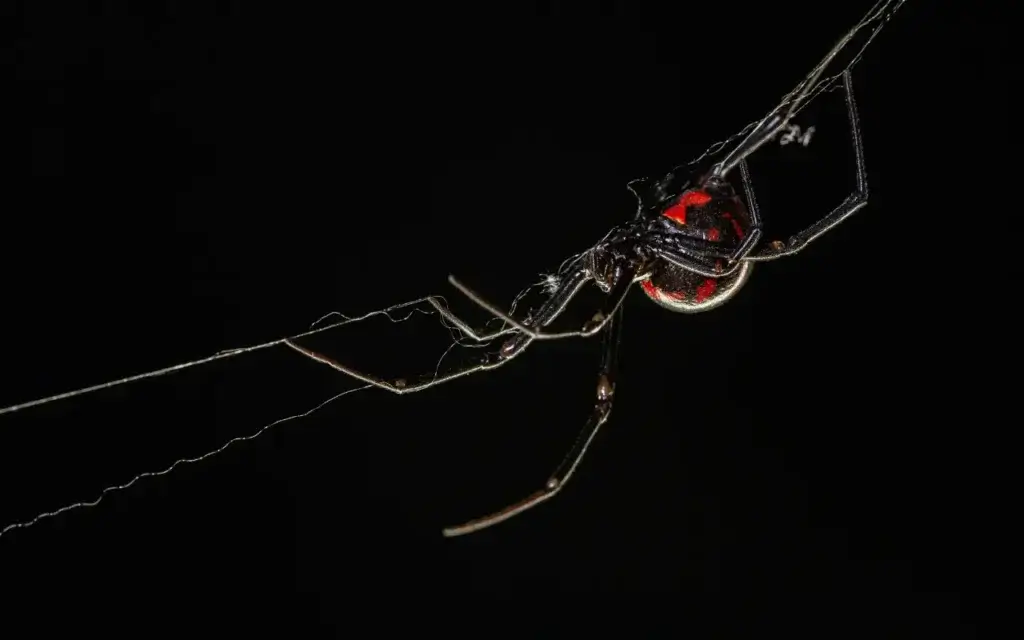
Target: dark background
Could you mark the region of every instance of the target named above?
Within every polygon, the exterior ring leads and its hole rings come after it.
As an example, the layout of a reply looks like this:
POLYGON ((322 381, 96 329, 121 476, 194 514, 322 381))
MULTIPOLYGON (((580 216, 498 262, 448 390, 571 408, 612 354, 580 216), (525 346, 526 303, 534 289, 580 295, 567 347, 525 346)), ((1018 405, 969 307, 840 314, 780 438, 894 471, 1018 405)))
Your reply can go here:
MULTIPOLYGON (((971 433, 985 407, 962 377, 985 334, 966 327, 981 289, 963 267, 962 239, 988 247, 1002 239, 988 203, 999 179, 976 181, 986 146, 999 151, 1006 120, 1002 26, 975 6, 951 10, 912 0, 897 13, 854 71, 871 188, 870 206, 797 257, 759 267, 737 300, 712 313, 689 317, 665 312, 636 291, 627 299, 622 364, 614 415, 567 489, 553 501, 484 533, 448 540, 439 530, 496 509, 539 488, 569 446, 591 407, 598 352, 591 340, 538 344, 505 368, 401 398, 376 390, 356 393, 211 459, 138 484, 100 503, 0 537, 5 605, 109 629, 178 621, 227 628, 281 629, 296 637, 340 634, 368 602, 397 618, 471 592, 510 591, 531 598, 589 590, 728 594, 722 622, 747 618, 754 602, 794 620, 823 619, 836 631, 898 629, 970 635, 982 508, 974 488, 982 454, 971 433)), ((280 4, 13 3, 20 34, 7 54, 16 74, 15 113, 4 126, 17 169, 3 197, 1 406, 296 333, 330 310, 355 315, 436 292, 478 325, 486 319, 444 283, 452 272, 501 305, 635 210, 626 181, 669 170, 764 114, 868 8, 869 1, 821 11, 803 3, 676 3, 660 8, 606 2, 585 11, 542 3, 469 11, 294 9, 280 4)), ((354 383, 282 347, 0 418, 0 524, 21 521, 255 431, 275 419, 304 411, 354 383)), ((807 148, 771 146, 753 160, 754 181, 771 236, 792 233, 846 197, 852 180, 846 125, 833 93, 800 114, 817 132, 807 148)), ((433 316, 418 315, 402 325, 379 319, 323 333, 308 345, 389 378, 428 373, 452 341, 433 316)), ((593 308, 583 301, 566 313, 567 326, 589 318, 593 308)), ((445 626, 479 625, 454 613, 445 626)))

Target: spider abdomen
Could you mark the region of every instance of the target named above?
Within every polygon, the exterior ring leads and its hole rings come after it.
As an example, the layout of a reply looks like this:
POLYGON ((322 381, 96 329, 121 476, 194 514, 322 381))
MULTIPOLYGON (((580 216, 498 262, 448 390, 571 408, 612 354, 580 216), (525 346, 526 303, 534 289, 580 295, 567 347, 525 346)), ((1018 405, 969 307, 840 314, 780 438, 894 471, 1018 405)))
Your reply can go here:
MULTIPOLYGON (((704 180, 701 188, 687 189, 661 209, 660 214, 652 220, 652 231, 662 245, 671 251, 677 238, 682 239, 680 255, 692 256, 695 251, 699 253, 702 246, 713 252, 704 258, 713 257, 715 264, 720 270, 725 257, 738 250, 751 227, 751 218, 744 204, 727 181, 720 180, 704 180)), ((730 299, 745 284, 752 268, 752 262, 743 262, 734 270, 719 276, 708 276, 663 258, 656 262, 650 276, 641 282, 642 289, 651 300, 672 311, 687 313, 702 312, 718 306, 730 299)))
POLYGON ((687 190, 676 198, 674 202, 662 211, 659 217, 659 226, 663 233, 688 237, 710 243, 718 250, 736 249, 749 232, 751 221, 748 211, 729 183, 723 181, 700 189, 687 190))
POLYGON ((721 305, 734 296, 746 282, 753 268, 753 263, 745 262, 729 275, 718 277, 709 277, 661 260, 648 279, 641 281, 641 288, 651 300, 663 307, 676 312, 689 313, 703 312, 721 305))

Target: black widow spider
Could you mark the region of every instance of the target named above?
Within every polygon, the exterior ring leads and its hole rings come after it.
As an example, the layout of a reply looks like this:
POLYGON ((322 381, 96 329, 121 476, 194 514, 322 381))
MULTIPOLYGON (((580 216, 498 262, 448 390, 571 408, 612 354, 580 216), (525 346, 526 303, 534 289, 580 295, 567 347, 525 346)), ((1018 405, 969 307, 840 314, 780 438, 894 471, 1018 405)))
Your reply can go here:
MULTIPOLYGON (((705 312, 730 300, 748 280, 755 262, 771 260, 796 253, 867 204, 868 192, 860 132, 849 70, 856 58, 841 74, 856 166, 856 189, 828 215, 785 241, 773 241, 762 247, 761 221, 745 159, 784 128, 813 90, 827 65, 863 26, 885 14, 892 0, 878 2, 867 16, 846 34, 810 74, 733 149, 705 173, 695 178, 671 172, 659 180, 637 179, 627 185, 640 202, 633 219, 612 229, 599 243, 564 264, 552 280, 555 284, 549 297, 531 317, 520 323, 450 276, 449 282, 481 307, 505 321, 507 327, 491 334, 478 334, 433 297, 427 300, 441 315, 478 343, 511 334, 500 350, 472 366, 448 375, 412 383, 402 380, 391 382, 362 373, 287 339, 285 343, 302 354, 367 383, 398 394, 419 391, 470 373, 499 367, 524 351, 533 340, 603 335, 603 355, 597 383, 595 408, 571 449, 540 491, 498 512, 442 531, 448 537, 474 532, 503 521, 556 495, 570 478, 601 426, 609 419, 614 397, 617 353, 620 340, 624 297, 635 282, 650 299, 669 310, 686 313, 705 312), (554 321, 588 280, 593 282, 606 294, 605 305, 579 331, 547 332, 541 330, 554 321), (739 197, 727 177, 738 166, 746 201, 739 197)), ((899 0, 886 19, 905 1, 899 0)), ((868 41, 881 29, 884 20, 875 29, 868 41)))

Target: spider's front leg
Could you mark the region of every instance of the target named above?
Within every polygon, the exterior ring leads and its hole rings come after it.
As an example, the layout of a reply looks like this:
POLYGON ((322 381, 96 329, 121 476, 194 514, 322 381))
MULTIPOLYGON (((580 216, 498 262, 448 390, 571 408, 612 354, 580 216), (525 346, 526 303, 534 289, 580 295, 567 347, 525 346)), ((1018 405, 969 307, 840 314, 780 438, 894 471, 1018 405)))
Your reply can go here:
MULTIPOLYGON (((432 296, 425 300, 445 319, 453 324, 466 335, 477 342, 485 342, 504 335, 517 334, 516 338, 507 341, 496 356, 490 355, 470 366, 441 376, 436 376, 413 382, 403 379, 391 381, 359 371, 327 356, 302 346, 290 339, 283 341, 287 346, 307 357, 363 382, 396 394, 405 394, 423 390, 463 376, 501 366, 523 351, 529 345, 530 339, 517 339, 527 337, 517 332, 522 329, 528 332, 532 331, 504 314, 499 314, 511 326, 489 333, 478 333, 432 296)), ((581 259, 577 259, 570 267, 560 286, 541 307, 532 323, 542 327, 556 319, 590 276, 581 259)), ((457 288, 467 291, 461 284, 451 278, 457 288)))
MULTIPOLYGON (((497 367, 507 361, 508 357, 487 358, 471 366, 443 376, 436 376, 411 383, 403 379, 391 381, 359 371, 322 354, 302 346, 290 338, 284 344, 305 356, 351 377, 376 387, 398 394, 403 394, 423 390, 465 375, 497 367)), ((504 328, 488 333, 477 332, 448 309, 436 297, 430 297, 425 300, 438 312, 440 316, 453 324, 464 334, 478 343, 486 342, 515 332, 515 328, 504 328)))

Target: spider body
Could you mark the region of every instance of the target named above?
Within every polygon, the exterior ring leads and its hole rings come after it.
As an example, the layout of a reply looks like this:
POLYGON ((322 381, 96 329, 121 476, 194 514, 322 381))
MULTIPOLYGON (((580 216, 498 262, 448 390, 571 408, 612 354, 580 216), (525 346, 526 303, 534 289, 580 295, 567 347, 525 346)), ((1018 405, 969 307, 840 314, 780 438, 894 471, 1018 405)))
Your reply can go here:
POLYGON ((670 175, 648 188, 638 198, 640 202, 635 223, 643 228, 639 235, 641 244, 647 246, 647 264, 636 270, 641 288, 647 297, 662 307, 676 312, 693 313, 705 311, 721 305, 737 293, 748 279, 753 267, 753 263, 741 262, 735 270, 727 268, 754 226, 749 211, 728 180, 714 176, 703 177, 691 186, 684 184, 675 196, 666 195, 676 177, 670 175), (717 273, 713 275, 704 274, 657 256, 659 245, 703 261, 717 273))
MULTIPOLYGON (((783 104, 759 124, 734 150, 704 173, 686 174, 674 170, 659 180, 638 179, 627 185, 640 202, 633 219, 611 229, 600 242, 565 263, 549 280, 552 285, 548 299, 524 321, 519 322, 451 277, 449 281, 479 305, 505 321, 506 328, 487 336, 466 332, 479 342, 510 332, 515 334, 502 345, 495 359, 486 355, 478 368, 493 368, 511 360, 536 340, 603 334, 605 344, 593 412, 576 442, 542 490, 498 512, 445 530, 447 537, 469 533, 503 521, 556 495, 573 473, 601 425, 609 419, 614 398, 616 362, 624 300, 632 284, 639 284, 646 296, 659 305, 675 312, 694 313, 715 308, 732 299, 748 280, 755 262, 772 260, 794 254, 867 204, 868 191, 860 134, 849 72, 841 73, 856 165, 856 189, 828 214, 788 239, 763 243, 760 217, 745 158, 786 125, 800 100, 783 104), (593 282, 605 295, 605 303, 579 331, 553 332, 547 330, 587 282, 593 282), (742 198, 726 176, 738 167, 743 189, 742 198)), ((435 303, 435 307, 451 321, 466 325, 435 303)), ((312 358, 326 361, 322 355, 291 345, 312 358)), ((410 389, 379 384, 400 394, 410 389)), ((349 372, 342 364, 327 362, 336 368, 349 372)))

